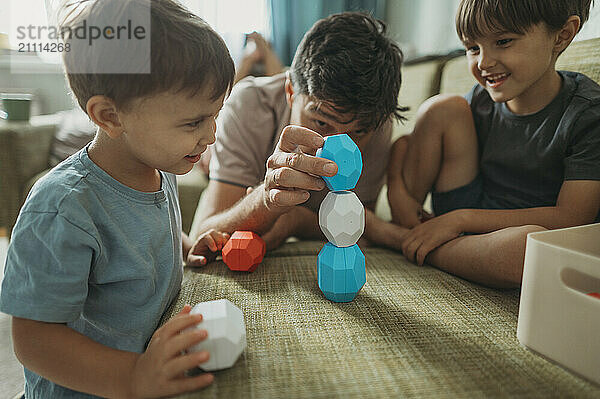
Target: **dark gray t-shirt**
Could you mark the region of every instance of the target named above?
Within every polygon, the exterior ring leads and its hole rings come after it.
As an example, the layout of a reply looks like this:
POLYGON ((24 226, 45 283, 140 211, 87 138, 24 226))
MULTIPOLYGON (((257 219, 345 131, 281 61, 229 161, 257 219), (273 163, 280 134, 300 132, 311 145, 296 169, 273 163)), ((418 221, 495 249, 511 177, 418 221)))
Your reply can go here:
POLYGON ((554 206, 564 180, 600 180, 600 86, 583 74, 572 72, 559 71, 562 81, 561 91, 550 104, 536 113, 528 115, 516 115, 509 110, 505 103, 494 103, 483 86, 477 85, 465 96, 471 106, 479 142, 480 172, 483 183, 483 194, 481 207, 485 209, 509 209, 554 206))

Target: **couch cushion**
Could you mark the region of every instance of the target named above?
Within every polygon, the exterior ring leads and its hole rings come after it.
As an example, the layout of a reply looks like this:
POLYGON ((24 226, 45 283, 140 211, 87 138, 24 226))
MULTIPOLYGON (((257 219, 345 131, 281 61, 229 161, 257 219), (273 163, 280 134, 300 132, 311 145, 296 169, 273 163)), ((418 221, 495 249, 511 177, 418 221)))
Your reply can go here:
POLYGON ((351 303, 333 303, 324 298, 317 285, 316 256, 323 242, 297 242, 288 244, 269 253, 254 273, 231 272, 221 260, 196 269, 186 269, 182 289, 175 303, 166 314, 168 319, 185 305, 224 297, 242 309, 246 321, 247 349, 232 368, 217 372, 215 382, 207 389, 185 397, 268 398, 362 397, 367 398, 410 397, 592 397, 600 394, 600 389, 521 347, 515 335, 519 301, 518 291, 501 291, 484 288, 427 266, 419 267, 409 263, 400 255, 384 249, 370 248, 365 250, 367 266, 367 283, 351 303))
POLYGON ((600 38, 593 39, 582 41, 572 43, 557 60, 556 69, 574 71, 582 73, 586 75, 596 82, 600 84, 600 38))
POLYGON ((178 196, 180 205, 182 220, 182 229, 186 234, 189 233, 198 204, 202 193, 208 184, 208 179, 198 164, 191 171, 184 175, 177 175, 178 191, 178 196))
POLYGON ((440 93, 447 94, 465 95, 473 86, 476 82, 474 78, 469 72, 467 60, 465 56, 461 56, 453 59, 446 63, 442 72, 440 88, 440 93))
POLYGON ((402 83, 398 101, 400 106, 408 106, 410 109, 403 115, 408 119, 405 123, 396 123, 392 136, 393 140, 403 135, 411 133, 414 126, 416 112, 421 103, 438 92, 439 88, 441 68, 444 62, 445 58, 441 57, 430 60, 408 64, 402 67, 402 83))

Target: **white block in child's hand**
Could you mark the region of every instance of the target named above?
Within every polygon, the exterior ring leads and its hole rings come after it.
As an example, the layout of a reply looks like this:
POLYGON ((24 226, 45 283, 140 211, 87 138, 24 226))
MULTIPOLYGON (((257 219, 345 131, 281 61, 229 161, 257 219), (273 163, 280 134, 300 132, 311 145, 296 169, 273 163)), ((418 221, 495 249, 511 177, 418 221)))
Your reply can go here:
POLYGON ((354 192, 348 191, 335 191, 329 192, 321 204, 319 211, 319 221, 320 227, 329 242, 338 247, 346 247, 354 245, 359 239, 364 232, 365 222, 365 215, 364 206, 354 192))
POLYGON ((207 338, 198 344, 190 348, 190 351, 208 351, 210 355, 209 361, 199 365, 200 368, 206 371, 210 371, 228 368, 234 365, 236 361, 246 347, 246 335, 244 319, 242 311, 228 300, 224 299, 199 303, 193 307, 191 314, 202 314, 203 318, 201 322, 195 328, 207 330, 208 334, 207 338))

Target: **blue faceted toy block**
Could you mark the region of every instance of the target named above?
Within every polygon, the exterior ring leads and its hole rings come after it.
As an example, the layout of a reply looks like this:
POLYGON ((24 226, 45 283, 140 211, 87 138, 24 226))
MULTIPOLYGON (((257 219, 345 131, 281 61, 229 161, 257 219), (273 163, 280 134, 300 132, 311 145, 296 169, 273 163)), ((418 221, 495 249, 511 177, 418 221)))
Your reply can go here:
POLYGON ((357 245, 346 247, 337 247, 330 243, 326 243, 318 254, 317 269, 319 287, 327 299, 336 302, 349 302, 353 300, 366 281, 366 269, 365 256, 357 245))
POLYGON ((316 156, 328 159, 336 163, 338 167, 338 173, 331 177, 323 177, 326 184, 331 191, 350 190, 356 186, 362 172, 363 163, 361 153, 358 147, 350 137, 346 134, 340 134, 325 137, 324 147, 317 149, 316 156))

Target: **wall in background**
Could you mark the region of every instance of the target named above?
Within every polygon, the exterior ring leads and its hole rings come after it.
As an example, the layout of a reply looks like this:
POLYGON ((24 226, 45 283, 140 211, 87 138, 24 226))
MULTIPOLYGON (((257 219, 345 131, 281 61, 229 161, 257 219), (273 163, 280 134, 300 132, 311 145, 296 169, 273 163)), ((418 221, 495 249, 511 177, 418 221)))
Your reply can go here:
MULTIPOLYGON (((388 24, 390 34, 400 45, 405 55, 405 59, 409 59, 432 54, 444 54, 463 47, 456 34, 454 22, 454 17, 460 0, 395 0, 387 2, 386 15, 385 19, 388 24)), ((575 40, 582 40, 600 37, 600 1, 596 0, 596 5, 591 9, 590 17, 580 33, 576 36, 575 40)))
POLYGON ((583 28, 576 37, 575 40, 583 40, 593 38, 600 37, 600 0, 595 0, 595 5, 590 12, 590 18, 586 23, 583 28))
POLYGON ((460 0, 396 0, 387 2, 386 17, 390 35, 399 43, 404 53, 406 60, 426 55, 437 54, 444 54, 452 50, 462 47, 454 28, 454 15, 460 0))

